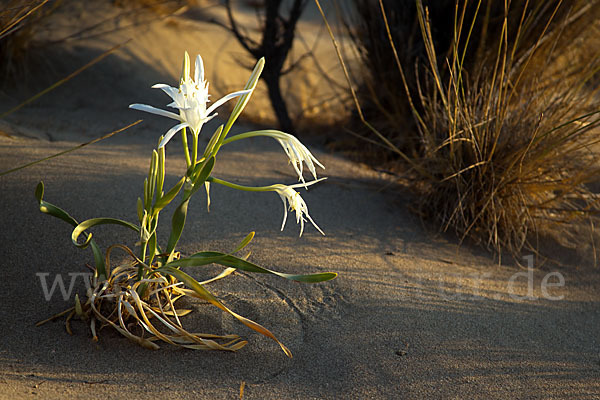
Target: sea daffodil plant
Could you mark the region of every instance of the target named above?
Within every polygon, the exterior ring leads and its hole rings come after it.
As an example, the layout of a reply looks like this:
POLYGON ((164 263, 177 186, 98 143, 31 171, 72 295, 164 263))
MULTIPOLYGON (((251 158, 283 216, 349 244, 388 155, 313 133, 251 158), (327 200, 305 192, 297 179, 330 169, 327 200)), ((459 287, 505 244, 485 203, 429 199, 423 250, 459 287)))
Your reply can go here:
POLYGON ((236 270, 272 274, 294 281, 308 283, 322 282, 335 278, 336 274, 331 272, 303 275, 291 275, 266 269, 234 255, 245 247, 255 235, 253 231, 230 253, 206 251, 183 257, 176 249, 184 229, 191 197, 201 188, 205 188, 208 197, 211 183, 246 191, 273 191, 279 195, 284 205, 283 230, 287 217, 287 208, 295 212, 301 236, 304 230, 304 222, 308 219, 320 233, 324 234, 309 215, 307 205, 295 189, 315 184, 325 178, 318 179, 314 165, 325 168, 296 137, 283 132, 272 130, 251 131, 227 138, 228 133, 251 97, 265 63, 264 58, 258 61, 244 89, 227 95, 209 106, 208 84, 204 77, 204 66, 200 55, 196 58, 194 76, 192 80, 189 56, 186 51, 179 87, 157 84, 152 87, 161 89, 174 100, 167 106, 177 110, 179 114, 142 104, 131 104, 131 108, 171 118, 180 122, 158 139, 158 146, 152 153, 148 175, 143 184, 143 194, 137 201, 137 224, 113 218, 95 218, 79 223, 63 210, 43 200, 44 187, 41 181, 35 191, 40 210, 73 225, 72 242, 80 248, 91 248, 95 264, 91 288, 84 303, 75 295, 75 306, 56 316, 67 315, 66 326, 70 333, 70 320, 76 316, 89 321, 92 337, 97 340, 97 326, 111 326, 126 337, 147 348, 156 349, 158 340, 193 349, 212 349, 236 351, 247 343, 236 335, 218 335, 191 333, 184 329, 179 318, 190 311, 177 309, 174 304, 177 299, 187 295, 205 300, 236 318, 246 326, 276 341, 287 355, 292 353, 269 330, 229 309, 206 288, 207 284, 230 274, 236 270), (231 142, 257 136, 271 137, 280 143, 294 168, 301 183, 291 185, 277 184, 259 187, 242 186, 220 179, 212 174, 219 150, 231 142), (91 236, 90 228, 104 224, 114 224, 128 227, 137 234, 136 252, 121 243, 110 246, 104 254, 91 236), (179 181, 165 193, 165 145, 181 130, 186 171, 179 181), (216 108, 235 97, 237 102, 227 122, 216 129, 203 152, 198 152, 199 138, 203 124, 214 117, 216 108), (217 263, 226 269, 213 279, 201 282, 184 272, 180 267, 199 267, 217 263), (173 202, 177 203, 172 217, 170 234, 166 243, 161 243, 157 235, 159 213, 173 202), (124 250, 132 261, 112 268, 110 264, 112 250, 118 248, 124 250), (303 175, 303 162, 314 177, 313 181, 305 182, 303 175), (187 138, 189 128, 193 139, 190 147, 187 138))

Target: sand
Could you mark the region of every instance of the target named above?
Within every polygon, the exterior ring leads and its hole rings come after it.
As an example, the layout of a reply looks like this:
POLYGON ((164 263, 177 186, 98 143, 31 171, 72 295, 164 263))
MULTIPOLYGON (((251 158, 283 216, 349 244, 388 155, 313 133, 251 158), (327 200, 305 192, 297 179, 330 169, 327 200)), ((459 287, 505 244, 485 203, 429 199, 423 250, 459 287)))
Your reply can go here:
MULTIPOLYGON (((308 224, 302 237, 292 217, 280 233, 283 206, 275 193, 243 193, 223 187, 212 187, 210 213, 203 193, 194 197, 180 247, 184 255, 203 250, 229 251, 250 231, 256 231, 250 260, 265 267, 289 273, 338 271, 337 280, 313 285, 294 283, 270 276, 238 273, 209 286, 232 309, 264 325, 289 347, 295 357, 288 359, 275 343, 204 303, 189 301, 194 312, 183 319, 190 330, 212 333, 237 333, 250 343, 237 353, 191 351, 164 345, 157 351, 144 350, 109 329, 101 330, 99 343, 92 342, 86 324, 74 322, 74 336, 67 335, 61 320, 37 328, 33 324, 72 305, 56 290, 47 302, 43 285, 60 273, 67 283, 75 276, 73 294, 85 292, 81 274, 92 255, 71 245, 69 226, 38 211, 33 192, 40 179, 46 186, 45 199, 68 210, 78 220, 102 216, 135 220, 135 200, 140 195, 150 153, 160 135, 171 126, 171 121, 126 109, 132 101, 163 106, 167 98, 148 87, 156 82, 175 83, 184 48, 194 55, 202 46, 193 47, 194 38, 181 39, 181 27, 198 26, 213 35, 204 60, 211 69, 212 55, 225 42, 233 46, 223 30, 182 17, 146 23, 128 47, 32 105, 6 118, 0 127, 14 138, 0 137, 0 171, 58 152, 144 117, 143 123, 108 140, 0 178, 2 300, 0 304, 0 398, 142 398, 155 397, 217 399, 239 398, 240 385, 244 385, 244 399, 553 398, 600 398, 600 302, 598 269, 589 264, 535 265, 529 271, 513 265, 500 265, 487 253, 470 245, 459 246, 453 236, 436 235, 408 210, 412 200, 405 191, 395 188, 393 178, 328 152, 315 137, 306 141, 327 170, 318 172, 329 180, 301 192, 313 218, 326 233, 324 237, 308 224)), ((245 184, 296 183, 294 172, 276 142, 262 138, 234 143, 220 151, 214 176, 245 184)), ((65 45, 64 62, 83 59, 132 32, 124 30, 102 43, 91 40, 65 45)), ((97 228, 93 233, 102 247, 117 241, 133 246, 137 238, 122 228, 97 228)), ((167 149, 167 183, 173 184, 183 169, 178 138, 167 149)), ((187 270, 199 279, 216 274, 218 268, 187 270)), ((3 110, 19 100, 17 95, 2 97, 3 110)), ((162 218, 164 238, 169 219, 169 210, 162 218)), ((244 78, 244 69, 224 75, 244 78)), ((210 133, 216 126, 216 120, 204 129, 210 133)), ((237 131, 253 128, 241 122, 237 131)))

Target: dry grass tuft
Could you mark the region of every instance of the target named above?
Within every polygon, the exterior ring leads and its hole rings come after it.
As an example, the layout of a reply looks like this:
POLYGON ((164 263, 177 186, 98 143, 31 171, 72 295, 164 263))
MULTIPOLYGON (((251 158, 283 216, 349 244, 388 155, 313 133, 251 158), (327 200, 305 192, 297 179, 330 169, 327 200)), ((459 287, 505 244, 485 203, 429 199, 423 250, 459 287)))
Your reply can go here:
POLYGON ((419 208, 422 215, 437 222, 443 231, 454 230, 463 240, 469 236, 500 255, 504 249, 516 256, 523 250, 537 251, 539 238, 556 230, 575 229, 582 217, 593 221, 600 210, 599 197, 586 186, 597 179, 600 168, 597 161, 598 126, 600 122, 599 84, 600 56, 597 19, 600 14, 600 1, 514 1, 509 3, 489 1, 464 1, 428 2, 430 9, 419 0, 413 8, 405 2, 365 1, 358 1, 361 22, 354 34, 362 49, 366 78, 361 97, 366 109, 365 115, 375 128, 391 141, 416 172, 421 199, 419 208))
MULTIPOLYGON (((65 325, 68 333, 72 335, 71 320, 77 318, 87 322, 90 328, 93 340, 98 341, 97 332, 104 327, 112 327, 123 336, 145 348, 153 350, 160 349, 155 342, 160 341, 181 347, 199 350, 214 350, 237 351, 248 343, 236 335, 219 335, 189 332, 184 328, 179 318, 188 314, 191 310, 175 309, 175 302, 185 295, 197 297, 193 291, 183 288, 183 283, 170 276, 166 276, 156 271, 151 271, 146 279, 137 280, 139 261, 127 247, 119 245, 109 247, 107 254, 107 263, 108 279, 100 280, 95 269, 87 295, 87 299, 83 304, 76 294, 74 306, 46 320, 39 322, 37 326, 66 315, 65 325), (109 262, 111 251, 116 248, 122 248, 133 258, 132 262, 123 264, 111 270, 109 262)), ((202 285, 229 275, 234 269, 226 269, 222 274, 208 281, 201 282, 202 285)))
POLYGON ((4 3, 0 9, 0 58, 2 62, 0 65, 0 76, 4 82, 23 78, 26 74, 25 67, 29 62, 30 52, 36 46, 35 39, 36 34, 43 26, 44 19, 55 11, 61 2, 45 0, 23 2, 18 0, 10 0, 4 3))

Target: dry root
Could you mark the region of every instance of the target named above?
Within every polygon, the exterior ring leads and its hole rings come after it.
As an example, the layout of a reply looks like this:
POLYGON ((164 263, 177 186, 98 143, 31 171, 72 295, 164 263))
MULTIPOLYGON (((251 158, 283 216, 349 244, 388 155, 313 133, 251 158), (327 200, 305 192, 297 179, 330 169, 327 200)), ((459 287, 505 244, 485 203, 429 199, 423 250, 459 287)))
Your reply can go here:
MULTIPOLYGON (((173 345, 200 350, 217 350, 236 351, 248 343, 236 335, 218 335, 188 332, 181 324, 180 317, 192 312, 186 309, 176 310, 175 303, 181 297, 187 295, 189 291, 181 287, 182 283, 171 277, 166 277, 157 272, 151 272, 148 278, 136 281, 138 270, 136 262, 114 268, 110 273, 107 280, 99 281, 97 272, 91 279, 91 286, 87 294, 87 301, 82 304, 76 294, 74 306, 44 321, 38 322, 38 326, 67 314, 65 325, 68 333, 72 334, 70 323, 74 316, 88 322, 94 342, 98 340, 97 331, 106 326, 110 326, 132 341, 148 349, 158 349, 157 341, 163 341, 173 345), (155 324, 162 328, 161 332, 155 324)), ((233 269, 228 269, 216 278, 203 282, 204 284, 223 277, 231 273, 233 269)))

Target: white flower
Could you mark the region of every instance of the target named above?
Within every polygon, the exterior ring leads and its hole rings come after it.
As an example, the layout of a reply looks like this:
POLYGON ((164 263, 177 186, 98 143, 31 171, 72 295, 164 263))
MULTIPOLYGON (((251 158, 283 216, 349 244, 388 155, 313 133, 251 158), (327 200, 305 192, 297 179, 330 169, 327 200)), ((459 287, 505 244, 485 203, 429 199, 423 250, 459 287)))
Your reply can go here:
POLYGON ((172 98, 173 102, 166 106, 180 110, 178 115, 174 113, 143 104, 130 104, 130 108, 163 116, 177 120, 182 122, 168 130, 158 147, 166 145, 177 132, 182 129, 187 127, 191 129, 192 133, 197 136, 199 134, 203 124, 218 114, 211 114, 214 110, 229 100, 251 92, 251 90, 244 90, 231 93, 223 97, 207 108, 206 106, 209 101, 208 86, 208 82, 204 78, 204 68, 202 58, 198 55, 195 62, 195 72, 193 80, 190 75, 190 68, 189 55, 185 51, 184 66, 179 88, 172 87, 165 84, 155 84, 151 88, 159 88, 172 98))
POLYGON ((283 148, 297 173, 301 181, 305 183, 303 176, 303 162, 304 162, 315 179, 317 179, 316 169, 313 162, 325 170, 325 168, 296 137, 288 134, 282 133, 286 138, 277 138, 277 140, 283 148))
POLYGON ((305 183, 303 176, 303 162, 305 163, 316 181, 317 178, 316 170, 314 164, 316 164, 325 170, 325 168, 311 153, 306 146, 300 142, 301 141, 294 136, 283 132, 270 130, 265 132, 266 135, 272 137, 278 141, 284 150, 299 177, 299 180, 305 183))
POLYGON ((284 205, 284 215, 281 230, 283 231, 287 218, 287 212, 288 204, 290 210, 296 212, 296 221, 301 225, 300 236, 302 236, 304 228, 305 216, 322 235, 326 235, 324 233, 312 219, 309 214, 307 205, 298 192, 293 189, 299 187, 305 187, 326 179, 327 178, 322 178, 308 183, 304 183, 288 186, 281 184, 273 185, 274 190, 278 193, 284 205))
POLYGON ((299 180, 305 183, 303 176, 303 164, 304 162, 316 181, 317 177, 315 164, 324 169, 325 168, 311 153, 305 145, 301 143, 299 139, 292 135, 276 130, 262 130, 258 131, 253 131, 237 135, 225 140, 225 144, 238 140, 253 137, 262 136, 266 136, 277 140, 284 150, 299 177, 299 180))

